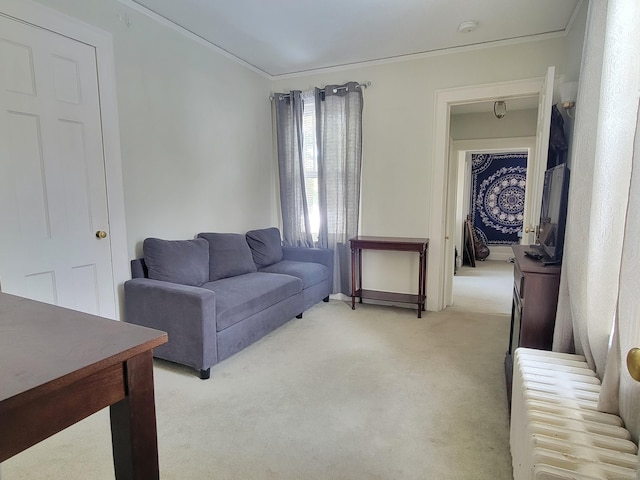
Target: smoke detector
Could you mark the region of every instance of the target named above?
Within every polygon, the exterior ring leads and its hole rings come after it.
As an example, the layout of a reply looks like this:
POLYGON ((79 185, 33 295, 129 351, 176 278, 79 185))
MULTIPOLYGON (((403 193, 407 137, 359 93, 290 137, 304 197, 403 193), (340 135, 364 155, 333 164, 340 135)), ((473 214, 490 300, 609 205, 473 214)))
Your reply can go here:
POLYGON ((478 26, 478 22, 476 21, 471 20, 463 22, 458 26, 458 32, 464 33, 468 33, 474 31, 478 26))

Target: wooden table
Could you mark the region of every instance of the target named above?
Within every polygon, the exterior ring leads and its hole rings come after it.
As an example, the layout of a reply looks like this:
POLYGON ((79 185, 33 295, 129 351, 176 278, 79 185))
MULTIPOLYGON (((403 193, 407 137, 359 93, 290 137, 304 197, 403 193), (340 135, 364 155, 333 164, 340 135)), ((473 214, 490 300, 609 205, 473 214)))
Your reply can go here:
POLYGON ((418 318, 421 318, 421 312, 425 311, 426 299, 426 288, 427 256, 429 239, 423 238, 384 237, 370 236, 358 236, 350 239, 351 253, 351 264, 352 292, 351 297, 352 309, 355 309, 355 299, 359 297, 359 303, 362 303, 363 298, 390 302, 411 303, 417 304, 418 312, 418 318), (373 250, 394 251, 415 252, 419 254, 418 295, 412 294, 366 290, 362 288, 362 253, 363 249, 373 250), (356 277, 356 262, 358 266, 356 277))
POLYGON ((0 293, 0 462, 5 460, 96 412, 110 405, 110 411, 115 477, 120 480, 150 480, 159 478, 153 376, 152 349, 167 342, 167 334, 160 331, 102 318, 55 306, 0 293))

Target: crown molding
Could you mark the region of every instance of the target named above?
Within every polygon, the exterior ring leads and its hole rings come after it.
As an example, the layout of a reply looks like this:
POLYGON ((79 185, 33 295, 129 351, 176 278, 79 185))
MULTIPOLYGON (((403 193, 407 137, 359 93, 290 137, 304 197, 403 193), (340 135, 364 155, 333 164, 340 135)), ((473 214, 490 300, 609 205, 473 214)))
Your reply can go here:
POLYGON ((365 61, 301 71, 283 74, 270 75, 272 80, 282 80, 320 74, 331 73, 401 62, 412 61, 428 58, 454 54, 458 54, 490 48, 501 47, 548 40, 558 38, 566 37, 568 32, 563 30, 558 32, 553 32, 510 39, 500 40, 456 47, 451 47, 435 50, 365 61))
POLYGON ((120 3, 152 19, 162 25, 182 35, 200 45, 211 50, 269 80, 274 80, 271 75, 257 67, 243 60, 229 52, 198 35, 184 27, 144 6, 141 5, 133 0, 116 0, 120 3))

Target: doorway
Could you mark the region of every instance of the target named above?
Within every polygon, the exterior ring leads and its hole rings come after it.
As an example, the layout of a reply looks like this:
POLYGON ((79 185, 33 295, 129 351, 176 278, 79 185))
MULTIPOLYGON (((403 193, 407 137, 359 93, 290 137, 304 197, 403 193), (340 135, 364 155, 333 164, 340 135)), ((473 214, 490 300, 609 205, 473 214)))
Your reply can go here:
MULTIPOLYGON (((434 182, 433 191, 432 214, 429 227, 431 232, 441 232, 440 236, 431 234, 430 245, 431 254, 428 283, 431 287, 429 309, 440 310, 451 304, 453 300, 454 255, 453 228, 455 217, 455 177, 451 175, 450 148, 450 115, 452 106, 508 98, 518 98, 534 96, 538 98, 538 114, 536 136, 536 157, 533 163, 533 172, 528 174, 530 185, 533 180, 535 188, 529 188, 525 218, 525 224, 532 224, 533 212, 539 212, 540 193, 548 146, 555 68, 550 66, 544 78, 442 90, 436 92, 434 146, 434 178, 444 178, 447 182, 434 182), (545 156, 543 161, 541 155, 545 156)), ((529 238, 523 238, 523 242, 528 242, 529 238)))
POLYGON ((12 201, 2 210, 3 224, 11 226, 3 233, 2 286, 3 291, 116 319, 120 317, 121 284, 129 277, 123 193, 112 40, 109 34, 38 4, 5 0, 1 8, 0 17, 4 26, 1 42, 3 65, 12 75, 5 75, 2 93, 2 118, 6 125, 2 156, 5 182, 11 178, 15 188, 3 188, 3 200, 12 201), (37 236, 42 242, 31 245, 37 236), (37 77, 51 80, 43 84, 37 77), (59 104, 52 107, 52 99, 59 104))
MULTIPOLYGON (((513 277, 513 267, 510 261, 514 254, 510 246, 488 244, 490 255, 483 261, 476 260, 473 267, 461 261, 464 255, 463 243, 463 222, 470 209, 476 209, 473 205, 469 206, 472 187, 470 179, 472 167, 470 158, 473 154, 482 153, 500 154, 501 152, 520 153, 530 158, 534 158, 535 136, 530 137, 494 138, 475 140, 455 140, 451 142, 452 148, 451 167, 457 167, 456 204, 456 219, 453 240, 457 251, 463 253, 458 259, 453 280, 452 299, 452 306, 456 308, 467 305, 487 313, 509 313, 513 277)), ((536 112, 527 112, 534 119, 529 121, 535 133, 535 122, 536 112)))
MULTIPOLYGON (((535 157, 535 136, 527 137, 497 138, 462 140, 451 140, 451 152, 450 169, 456 169, 449 174, 456 176, 457 180, 452 188, 455 188, 455 216, 452 241, 457 252, 462 253, 464 248, 463 242, 464 236, 464 221, 474 208, 471 201, 473 185, 471 172, 472 168, 472 155, 490 155, 513 154, 521 156, 526 156, 528 160, 535 157)), ((490 250, 489 260, 506 260, 513 255, 509 245, 500 245, 490 239, 483 238, 487 243, 490 250)), ((514 228, 510 228, 509 232, 514 232, 514 228)), ((518 224, 517 231, 522 230, 518 224)), ((529 112, 530 115, 535 115, 535 112, 529 112)), ((517 234, 511 233, 512 238, 517 234)))
POLYGON ((513 279, 513 264, 506 261, 489 260, 477 263, 475 268, 466 265, 458 269, 453 280, 453 304, 448 309, 469 311, 510 316, 512 303, 513 279))

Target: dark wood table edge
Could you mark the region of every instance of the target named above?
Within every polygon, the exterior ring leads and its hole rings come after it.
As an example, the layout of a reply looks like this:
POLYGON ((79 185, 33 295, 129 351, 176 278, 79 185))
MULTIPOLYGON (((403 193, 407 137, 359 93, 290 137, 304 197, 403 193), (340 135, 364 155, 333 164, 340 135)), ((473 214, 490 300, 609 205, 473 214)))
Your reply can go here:
POLYGON ((53 392, 68 387, 81 380, 104 371, 109 368, 114 366, 121 365, 128 359, 168 342, 167 333, 161 332, 165 335, 160 335, 155 339, 145 342, 135 347, 123 351, 105 360, 88 365, 59 378, 45 383, 22 394, 18 397, 13 397, 0 402, 0 415, 4 408, 12 408, 15 401, 22 403, 34 401, 53 392))

